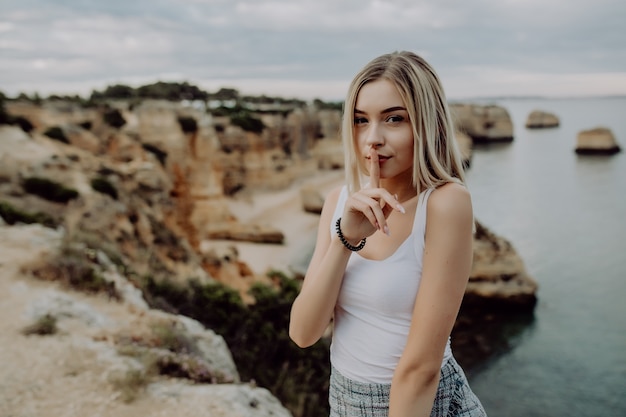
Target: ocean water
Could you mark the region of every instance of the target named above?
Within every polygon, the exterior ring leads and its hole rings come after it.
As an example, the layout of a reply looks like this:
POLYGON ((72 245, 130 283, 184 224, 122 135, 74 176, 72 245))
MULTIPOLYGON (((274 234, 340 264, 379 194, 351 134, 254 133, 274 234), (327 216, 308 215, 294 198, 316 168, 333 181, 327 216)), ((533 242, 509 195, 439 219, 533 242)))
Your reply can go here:
POLYGON ((539 282, 538 300, 533 319, 511 334, 507 350, 488 360, 469 375, 470 382, 491 417, 542 416, 626 416, 626 97, 620 98, 548 99, 506 99, 490 101, 508 109, 514 124, 514 141, 509 144, 475 147, 468 179, 476 217, 495 233, 509 240, 521 256, 530 275, 539 282), (577 156, 574 151, 577 132, 598 126, 610 127, 624 151, 609 157, 577 156), (535 109, 553 112, 561 119, 560 128, 528 131, 524 126, 527 115, 535 109))

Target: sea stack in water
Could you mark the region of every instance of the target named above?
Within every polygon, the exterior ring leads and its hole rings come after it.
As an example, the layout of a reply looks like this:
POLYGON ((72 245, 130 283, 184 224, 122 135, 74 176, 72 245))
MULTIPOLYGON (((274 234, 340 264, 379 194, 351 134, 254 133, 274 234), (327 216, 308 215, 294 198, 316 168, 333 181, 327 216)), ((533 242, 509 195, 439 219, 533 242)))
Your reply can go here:
POLYGON ((547 112, 539 110, 533 110, 529 115, 526 122, 526 128, 533 129, 551 128, 558 127, 560 123, 558 117, 554 114, 547 112))
POLYGON ((509 241, 497 235, 476 220, 476 231, 474 237, 474 252, 473 265, 463 302, 465 307, 487 310, 521 312, 529 312, 533 310, 537 300, 536 295, 538 284, 527 272, 522 259, 509 241))
POLYGON ((456 129, 465 133, 472 138, 473 143, 490 143, 509 142, 513 141, 513 125, 512 120, 506 108, 495 105, 487 105, 454 103, 450 105, 451 110, 456 129))
POLYGON ((611 130, 605 127, 598 127, 592 129, 580 131, 577 136, 575 152, 582 155, 611 155, 620 152, 621 150, 611 130))

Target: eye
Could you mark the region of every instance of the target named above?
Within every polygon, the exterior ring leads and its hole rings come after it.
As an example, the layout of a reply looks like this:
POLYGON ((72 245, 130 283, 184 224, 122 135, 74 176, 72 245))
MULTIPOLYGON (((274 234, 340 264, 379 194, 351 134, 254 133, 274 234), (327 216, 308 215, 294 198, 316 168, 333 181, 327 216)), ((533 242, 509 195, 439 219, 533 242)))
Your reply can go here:
POLYGON ((389 116, 386 121, 390 123, 399 123, 404 121, 406 119, 402 116, 398 115, 391 115, 393 116, 389 116))
POLYGON ((366 124, 367 123, 367 119, 363 117, 355 117, 354 119, 354 123, 355 125, 359 125, 366 124))

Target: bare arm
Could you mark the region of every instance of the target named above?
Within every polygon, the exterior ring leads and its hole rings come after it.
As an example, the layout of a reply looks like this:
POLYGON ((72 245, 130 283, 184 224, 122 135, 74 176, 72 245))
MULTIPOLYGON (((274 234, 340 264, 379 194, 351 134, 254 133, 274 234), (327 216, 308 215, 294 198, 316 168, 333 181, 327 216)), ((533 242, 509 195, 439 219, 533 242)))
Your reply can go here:
POLYGON ((439 381, 441 364, 445 347, 458 313, 470 273, 473 253, 472 248, 473 237, 472 233, 473 217, 470 195, 464 187, 458 184, 451 183, 440 187, 431 194, 428 203, 427 219, 422 276, 406 347, 396 369, 392 382, 389 417, 430 416, 439 381))
POLYGON ((318 228, 316 246, 306 274, 300 293, 292 305, 289 330, 290 337, 299 347, 307 347, 315 343, 322 335, 331 320, 341 284, 342 278, 350 253, 337 239, 331 239, 330 231, 330 224, 338 198, 340 188, 332 191, 324 203, 318 228))

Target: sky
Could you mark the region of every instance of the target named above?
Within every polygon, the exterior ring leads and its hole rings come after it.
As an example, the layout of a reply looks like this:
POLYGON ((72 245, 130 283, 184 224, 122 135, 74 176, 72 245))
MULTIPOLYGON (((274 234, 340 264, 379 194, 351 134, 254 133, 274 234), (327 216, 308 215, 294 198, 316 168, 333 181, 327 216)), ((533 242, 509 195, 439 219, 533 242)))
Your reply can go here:
POLYGON ((568 97, 594 95, 626 95, 626 0, 247 0, 0 0, 0 91, 9 96, 34 93, 89 96, 93 90, 101 90, 116 83, 136 87, 158 81, 188 82, 212 93, 222 87, 235 88, 243 95, 265 95, 304 99, 343 100, 351 78, 373 57, 397 50, 411 50, 423 56, 437 70, 449 99, 515 96, 568 97))

